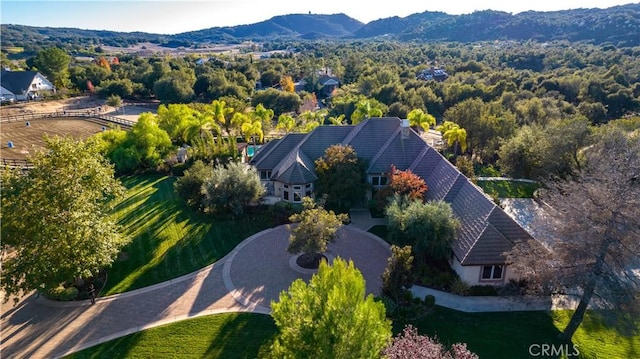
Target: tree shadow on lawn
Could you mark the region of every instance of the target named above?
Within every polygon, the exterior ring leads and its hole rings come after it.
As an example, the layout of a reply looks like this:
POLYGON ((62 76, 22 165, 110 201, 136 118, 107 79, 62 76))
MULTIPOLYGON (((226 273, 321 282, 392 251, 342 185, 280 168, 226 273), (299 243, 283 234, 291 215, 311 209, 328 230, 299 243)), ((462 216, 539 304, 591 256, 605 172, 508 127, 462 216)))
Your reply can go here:
MULTIPOLYGON (((531 357, 530 348, 533 354, 540 352, 542 344, 559 346, 565 344, 557 338, 560 332, 556 327, 552 316, 547 311, 515 312, 467 313, 437 306, 430 315, 410 323, 404 323, 394 322, 394 333, 401 332, 406 324, 411 324, 417 328, 420 334, 432 337, 437 336, 442 343, 448 345, 460 342, 467 343, 468 348, 482 358, 524 358, 531 357)), ((569 342, 568 350, 572 351, 572 346, 569 342)))
POLYGON ((216 336, 213 338, 207 351, 203 357, 212 358, 242 358, 251 359, 264 357, 268 353, 277 333, 277 328, 271 316, 267 315, 241 313, 230 318, 222 325, 218 328, 216 336))
POLYGON ((141 188, 137 193, 124 200, 118 210, 127 212, 119 216, 119 222, 133 238, 132 242, 124 248, 120 260, 115 263, 109 271, 109 279, 107 285, 107 293, 113 294, 143 287, 178 277, 195 271, 213 263, 227 254, 244 239, 257 232, 270 227, 271 223, 266 212, 250 213, 236 219, 222 218, 195 211, 189 208, 173 191, 174 179, 155 175, 126 179, 126 183, 129 188, 141 188))

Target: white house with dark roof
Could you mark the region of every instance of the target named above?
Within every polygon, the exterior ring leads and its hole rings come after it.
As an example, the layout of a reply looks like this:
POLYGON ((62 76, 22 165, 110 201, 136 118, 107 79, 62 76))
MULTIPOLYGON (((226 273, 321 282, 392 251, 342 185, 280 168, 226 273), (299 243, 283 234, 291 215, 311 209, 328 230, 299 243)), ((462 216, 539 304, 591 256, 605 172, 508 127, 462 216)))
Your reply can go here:
POLYGON ((3 97, 8 99, 12 98, 16 101, 22 101, 31 100, 41 96, 43 92, 55 92, 55 86, 41 74, 35 71, 9 71, 3 69, 0 73, 0 93, 3 97))
POLYGON ((354 126, 321 126, 307 134, 291 133, 280 139, 270 141, 259 150, 250 162, 257 170, 269 196, 292 203, 300 202, 304 196, 311 196, 314 189, 315 174, 314 161, 322 156, 328 147, 335 144, 350 145, 359 157, 368 162, 367 178, 372 187, 382 187, 387 184, 385 174, 393 164, 400 170, 409 170, 424 179, 429 189, 426 193, 426 200, 442 200, 450 204, 461 225, 453 244, 450 261, 453 268, 465 282, 471 285, 484 284, 502 284, 515 277, 506 265, 503 253, 511 249, 516 241, 532 239, 531 235, 497 205, 454 166, 432 147, 403 121, 398 118, 370 118, 354 126))

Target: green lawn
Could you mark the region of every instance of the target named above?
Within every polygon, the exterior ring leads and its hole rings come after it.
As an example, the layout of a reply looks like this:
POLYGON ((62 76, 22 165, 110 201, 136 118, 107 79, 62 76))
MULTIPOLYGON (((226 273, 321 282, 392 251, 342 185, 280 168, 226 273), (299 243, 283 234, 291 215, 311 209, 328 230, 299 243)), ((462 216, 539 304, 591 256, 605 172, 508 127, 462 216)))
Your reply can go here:
MULTIPOLYGON (((182 321, 137 333, 86 349, 67 358, 168 358, 175 357, 186 358, 253 358, 264 357, 277 331, 271 317, 259 314, 224 314, 203 317, 182 321)), ((482 358, 531 358, 528 348, 532 345, 552 344, 559 345, 557 335, 569 319, 571 311, 538 312, 467 313, 436 307, 433 313, 412 324, 419 329, 419 333, 437 337, 442 342, 449 345, 458 342, 466 342, 470 350, 476 353, 482 358)), ((581 353, 580 358, 596 358, 623 359, 640 357, 640 335, 626 336, 604 326, 602 321, 588 313, 584 322, 575 335, 571 350, 577 348, 581 353)), ((400 332, 404 327, 404 323, 394 323, 394 333, 400 332)))
POLYGON ((113 215, 116 220, 132 238, 132 242, 125 248, 119 258, 108 271, 108 280, 102 295, 109 295, 147 286, 165 281, 197 270, 215 262, 227 254, 244 239, 271 226, 271 222, 265 213, 247 214, 235 220, 218 218, 189 209, 173 190, 174 178, 156 175, 126 177, 121 180, 128 190, 127 196, 116 208, 113 215))
POLYGON ((182 321, 139 332, 98 345, 73 354, 67 357, 75 359, 120 358, 216 358, 233 359, 238 358, 252 359, 263 356, 267 353, 273 337, 277 330, 275 324, 270 316, 258 314, 233 313, 207 316, 182 321))
POLYGON ((475 183, 484 190, 488 194, 497 194, 497 197, 502 198, 532 198, 535 190, 539 188, 539 184, 523 182, 502 180, 490 181, 481 181, 479 180, 475 183))

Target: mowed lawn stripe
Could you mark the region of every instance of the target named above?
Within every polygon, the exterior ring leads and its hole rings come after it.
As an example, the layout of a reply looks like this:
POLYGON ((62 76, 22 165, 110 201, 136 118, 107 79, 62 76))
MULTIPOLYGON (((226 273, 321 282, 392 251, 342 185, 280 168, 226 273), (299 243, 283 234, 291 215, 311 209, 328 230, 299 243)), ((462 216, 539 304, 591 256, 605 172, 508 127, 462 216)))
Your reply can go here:
POLYGON ((192 210, 176 195, 173 185, 177 178, 157 175, 142 175, 121 178, 127 190, 127 197, 114 209, 113 216, 127 234, 132 238, 132 242, 124 248, 119 258, 108 271, 109 277, 103 295, 115 294, 147 286, 175 278, 202 268, 215 262, 231 251, 236 245, 249 236, 270 227, 269 217, 265 211, 240 216, 234 220, 206 214, 192 210))

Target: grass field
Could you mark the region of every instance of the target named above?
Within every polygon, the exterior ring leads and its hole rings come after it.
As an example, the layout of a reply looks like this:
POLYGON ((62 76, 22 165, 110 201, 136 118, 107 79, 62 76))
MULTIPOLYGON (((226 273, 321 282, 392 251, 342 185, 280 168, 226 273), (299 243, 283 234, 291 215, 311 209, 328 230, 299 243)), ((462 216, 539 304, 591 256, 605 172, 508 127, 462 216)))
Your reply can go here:
POLYGON ((535 190, 539 188, 539 184, 504 180, 486 181, 481 181, 479 180, 475 183, 484 190, 488 195, 495 194, 500 198, 532 198, 535 190))
POLYGON ((243 314, 234 313, 201 317, 155 328, 140 332, 107 342, 84 350, 67 357, 75 359, 104 358, 213 358, 236 359, 252 359, 260 357, 266 352, 277 330, 275 324, 270 316, 255 314, 243 314))
POLYGON ((240 242, 253 234, 270 227, 270 221, 266 213, 246 214, 235 220, 218 218, 191 210, 174 192, 173 185, 175 178, 157 175, 127 177, 122 179, 125 186, 128 190, 126 199, 117 206, 114 212, 114 217, 132 239, 131 243, 124 249, 120 257, 108 271, 108 280, 102 295, 110 295, 159 283, 195 271, 215 262, 227 254, 240 242))
MULTIPOLYGON (((277 331, 271 317, 258 314, 223 314, 203 317, 179 322, 137 333, 86 349, 69 357, 74 359, 85 358, 167 358, 171 357, 208 358, 253 358, 264 357, 277 331)), ((435 336, 443 343, 448 345, 458 342, 467 343, 469 349, 483 358, 533 358, 529 353, 529 346, 547 344, 562 345, 556 337, 570 318, 571 311, 540 312, 467 313, 436 307, 433 313, 421 320, 410 324, 418 328, 420 334, 435 336)), ((581 358, 596 358, 623 359, 640 357, 640 335, 626 336, 604 326, 602 321, 589 313, 574 337, 574 341, 565 347, 570 351, 579 350, 581 358)), ((394 332, 398 334, 404 327, 405 323, 394 323, 394 332)), ((538 346, 531 349, 535 355, 538 346)), ((548 359, 559 356, 543 356, 548 359)))

